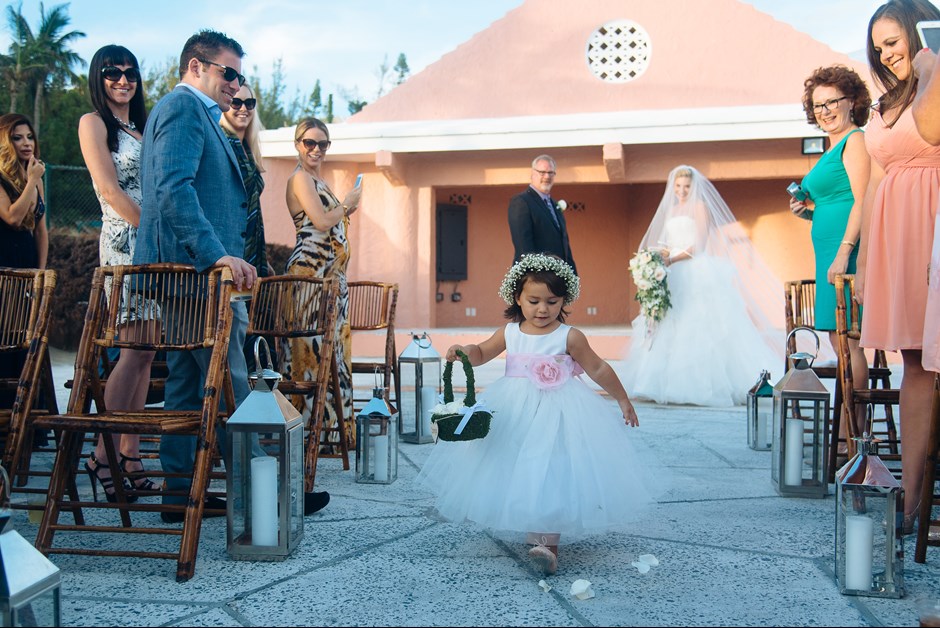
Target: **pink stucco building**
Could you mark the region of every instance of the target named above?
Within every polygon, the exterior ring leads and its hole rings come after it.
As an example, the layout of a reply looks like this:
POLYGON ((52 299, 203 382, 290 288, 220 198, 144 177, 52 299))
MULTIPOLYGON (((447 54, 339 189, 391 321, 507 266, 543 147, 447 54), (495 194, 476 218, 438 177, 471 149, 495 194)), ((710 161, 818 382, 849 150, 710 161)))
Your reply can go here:
MULTIPOLYGON (((329 184, 342 196, 360 172, 364 174, 362 210, 352 217, 350 278, 398 282, 401 290, 397 316, 399 329, 494 327, 501 323, 502 303, 495 293, 513 255, 507 223, 507 201, 528 184, 530 161, 541 152, 556 158, 558 175, 552 196, 566 201, 571 245, 583 282, 581 299, 573 306, 573 325, 626 327, 638 311, 626 266, 660 200, 667 172, 682 162, 696 167, 714 182, 740 223, 780 279, 812 277, 813 261, 808 224, 789 215, 785 187, 811 169, 816 157, 802 153, 802 139, 822 135, 807 123, 800 104, 804 79, 817 67, 838 63, 853 66, 868 81, 867 67, 738 0, 584 0, 529 0, 345 122, 331 125, 332 145, 324 170, 329 184), (450 205, 466 206, 467 279, 458 282, 437 280, 438 209, 450 205)), ((262 141, 266 167, 265 220, 270 240, 293 246, 295 234, 283 198, 284 183, 297 164, 292 129, 265 130, 262 141)), ((623 342, 603 353, 618 354, 623 342)))

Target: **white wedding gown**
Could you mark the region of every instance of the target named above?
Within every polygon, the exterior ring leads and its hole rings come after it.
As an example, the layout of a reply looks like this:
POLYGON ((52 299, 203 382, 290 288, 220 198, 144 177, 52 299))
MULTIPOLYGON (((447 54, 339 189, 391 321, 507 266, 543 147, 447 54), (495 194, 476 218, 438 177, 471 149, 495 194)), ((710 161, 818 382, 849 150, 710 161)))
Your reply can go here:
MULTIPOLYGON (((642 315, 633 320, 633 334, 623 377, 624 385, 631 397, 663 403, 724 407, 745 403, 748 390, 758 379, 762 368, 781 376, 783 340, 775 330, 759 330, 749 314, 744 300, 735 285, 738 273, 730 260, 702 253, 691 258, 673 262, 668 268, 667 283, 671 296, 672 306, 650 335, 646 334, 646 321, 642 315), (774 351, 773 346, 780 346, 782 351, 774 351)), ((676 217, 667 222, 666 236, 669 249, 689 251, 695 238, 695 223, 687 217, 676 217)))

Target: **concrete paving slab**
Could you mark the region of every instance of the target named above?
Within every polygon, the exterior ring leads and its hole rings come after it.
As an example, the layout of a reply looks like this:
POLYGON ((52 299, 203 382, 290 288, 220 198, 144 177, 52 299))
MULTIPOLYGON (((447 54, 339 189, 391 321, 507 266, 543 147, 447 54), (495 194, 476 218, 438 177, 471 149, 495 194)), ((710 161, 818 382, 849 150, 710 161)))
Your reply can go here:
MULTIPOLYGON (((926 565, 913 564, 914 537, 905 539, 907 596, 897 601, 839 595, 832 573, 834 499, 779 498, 770 481, 770 454, 746 448, 745 410, 666 406, 638 403, 641 426, 634 439, 654 453, 668 478, 669 486, 656 505, 625 530, 562 544, 559 574, 546 578, 555 589, 544 594, 520 536, 496 535, 476 525, 442 521, 433 510, 433 496, 413 481, 434 445, 400 444, 398 481, 388 486, 356 484, 353 471, 343 471, 339 460, 323 460, 318 468, 318 490, 329 490, 333 499, 325 510, 306 519, 305 539, 292 557, 281 563, 231 561, 226 555, 224 518, 204 521, 195 577, 187 583, 176 583, 173 561, 53 555, 62 572, 65 625, 193 625, 197 626, 306 625, 580 625, 915 625, 915 599, 925 596, 940 597, 940 550, 930 548, 926 565), (597 597, 586 601, 572 600, 567 591, 576 578, 590 579, 597 597), (629 563, 645 552, 656 555, 662 563, 644 575, 629 563)), ((480 389, 501 376, 505 363, 498 359, 476 370, 480 389)), ((57 383, 70 377, 73 355, 53 351, 57 383)), ((34 538, 37 528, 17 511, 14 525, 27 538, 34 538)), ((127 538, 81 539, 90 547, 116 547, 127 538)), ((79 491, 90 495, 87 476, 78 477, 79 491)), ((413 403, 407 390, 403 396, 404 412, 409 415, 413 403)), ((91 520, 113 515, 88 512, 91 520)), ((156 542, 134 537, 141 547, 156 542)), ((62 392, 60 402, 65 409, 68 393, 62 392)), ((38 456, 39 466, 52 463, 38 456)))

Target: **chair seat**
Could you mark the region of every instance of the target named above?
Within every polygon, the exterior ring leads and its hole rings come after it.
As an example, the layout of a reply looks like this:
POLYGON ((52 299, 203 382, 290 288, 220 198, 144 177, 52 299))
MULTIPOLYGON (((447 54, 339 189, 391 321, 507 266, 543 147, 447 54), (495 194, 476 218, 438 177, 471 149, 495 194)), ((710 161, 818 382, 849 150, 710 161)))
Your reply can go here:
POLYGON ((170 435, 180 433, 190 434, 198 427, 202 420, 201 411, 158 410, 154 409, 143 412, 108 412, 91 415, 72 414, 38 417, 33 422, 34 426, 44 429, 65 429, 71 431, 85 431, 89 432, 108 431, 117 433, 170 435))

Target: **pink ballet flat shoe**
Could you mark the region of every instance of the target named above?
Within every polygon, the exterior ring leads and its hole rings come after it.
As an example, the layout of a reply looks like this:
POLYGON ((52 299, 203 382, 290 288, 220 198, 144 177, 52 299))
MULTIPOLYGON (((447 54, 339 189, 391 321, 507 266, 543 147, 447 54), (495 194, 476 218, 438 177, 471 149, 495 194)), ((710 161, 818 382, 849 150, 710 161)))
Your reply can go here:
POLYGON ((557 555, 545 545, 539 544, 531 548, 528 553, 529 556, 543 573, 549 575, 555 574, 557 570, 557 555))

